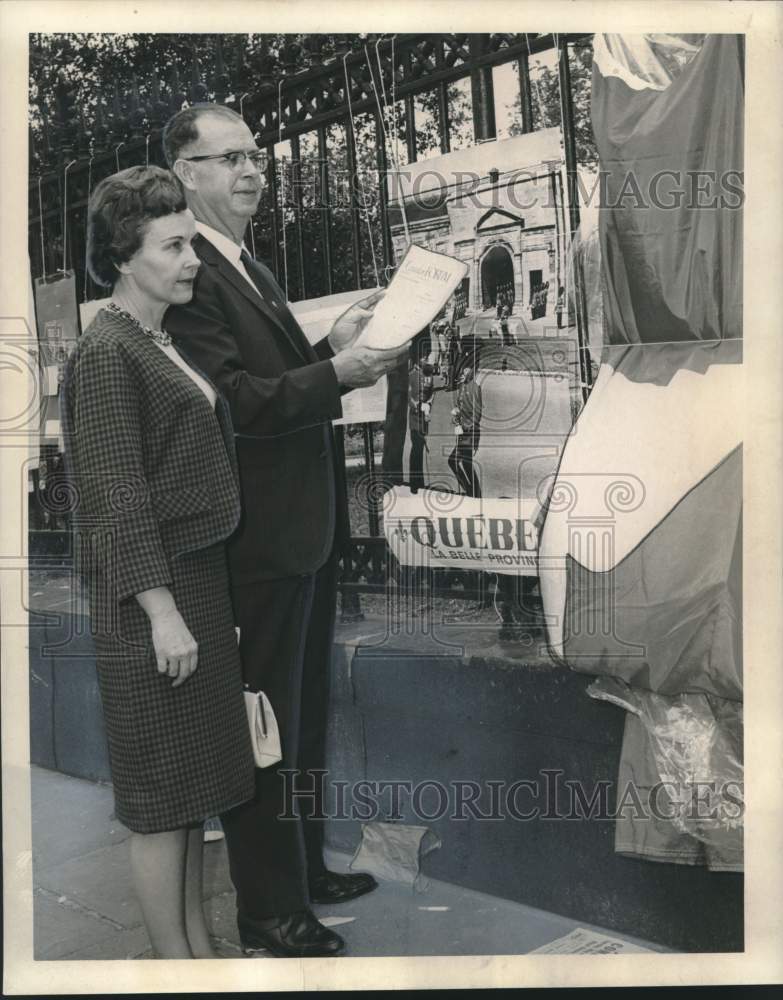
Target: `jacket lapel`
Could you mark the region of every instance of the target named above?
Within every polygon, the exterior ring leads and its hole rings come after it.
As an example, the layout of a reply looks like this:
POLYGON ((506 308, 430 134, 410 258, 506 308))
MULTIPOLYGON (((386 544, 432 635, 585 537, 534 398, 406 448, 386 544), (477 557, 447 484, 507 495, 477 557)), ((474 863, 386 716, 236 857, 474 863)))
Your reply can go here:
MULTIPOLYGON (((263 299, 260 293, 254 290, 231 263, 202 235, 198 234, 196 238, 196 249, 199 256, 206 264, 216 267, 227 282, 267 319, 283 333, 291 345, 308 364, 312 359, 306 339, 296 326, 297 337, 285 321, 283 316, 263 299)), ((280 303, 280 313, 289 312, 285 303, 280 303)), ((279 297, 275 295, 273 301, 277 301, 279 297)))
POLYGON ((309 362, 317 361, 318 358, 293 314, 289 308, 284 294, 277 284, 271 272, 259 262, 251 260, 247 266, 252 279, 261 286, 263 297, 275 305, 277 316, 284 326, 293 344, 304 358, 309 362))
POLYGON ((228 404, 221 392, 207 374, 198 367, 190 357, 183 354, 175 343, 174 348, 190 368, 203 378, 206 383, 214 390, 216 397, 214 412, 218 422, 235 479, 238 485, 239 479, 235 450, 234 431, 228 404))
MULTIPOLYGON (((160 363, 160 350, 150 338, 138 332, 129 321, 123 319, 121 327, 124 339, 128 346, 145 366, 151 378, 173 380, 187 376, 175 367, 169 372, 166 365, 160 363)), ((234 432, 228 404, 220 391, 205 372, 198 367, 189 356, 184 355, 175 343, 174 348, 190 368, 203 378, 206 383, 215 391, 216 401, 214 410, 232 469, 236 483, 240 483, 235 451, 234 432)))

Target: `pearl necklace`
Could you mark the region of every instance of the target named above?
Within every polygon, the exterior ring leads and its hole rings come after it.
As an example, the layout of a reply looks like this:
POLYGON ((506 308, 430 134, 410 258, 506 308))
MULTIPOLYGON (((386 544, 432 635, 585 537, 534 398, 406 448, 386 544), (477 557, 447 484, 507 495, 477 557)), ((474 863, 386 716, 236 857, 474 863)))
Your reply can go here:
POLYGON ((162 346, 168 346, 172 344, 172 339, 168 332, 151 328, 144 325, 133 315, 120 307, 115 302, 110 301, 105 308, 116 315, 126 319, 131 322, 156 343, 162 346))

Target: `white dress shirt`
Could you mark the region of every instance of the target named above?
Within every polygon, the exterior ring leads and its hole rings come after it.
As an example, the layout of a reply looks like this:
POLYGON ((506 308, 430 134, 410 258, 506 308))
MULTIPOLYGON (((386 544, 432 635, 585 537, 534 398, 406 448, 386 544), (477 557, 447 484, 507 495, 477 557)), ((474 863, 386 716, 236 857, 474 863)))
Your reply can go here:
POLYGON ((240 258, 242 251, 248 252, 244 244, 239 245, 222 233, 207 224, 197 221, 195 225, 198 232, 214 246, 218 251, 243 277, 257 295, 262 296, 257 287, 250 277, 240 258))

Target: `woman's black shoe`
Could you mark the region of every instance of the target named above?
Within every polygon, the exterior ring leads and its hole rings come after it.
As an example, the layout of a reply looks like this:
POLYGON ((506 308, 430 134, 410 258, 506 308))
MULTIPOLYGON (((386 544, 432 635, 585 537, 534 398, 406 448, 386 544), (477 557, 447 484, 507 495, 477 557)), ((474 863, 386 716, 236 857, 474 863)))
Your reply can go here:
POLYGON ((277 957, 301 958, 312 957, 329 957, 337 955, 344 950, 345 944, 343 938, 320 923, 311 911, 305 910, 279 918, 275 921, 254 921, 252 927, 240 925, 240 935, 243 951, 247 954, 263 949, 277 957))

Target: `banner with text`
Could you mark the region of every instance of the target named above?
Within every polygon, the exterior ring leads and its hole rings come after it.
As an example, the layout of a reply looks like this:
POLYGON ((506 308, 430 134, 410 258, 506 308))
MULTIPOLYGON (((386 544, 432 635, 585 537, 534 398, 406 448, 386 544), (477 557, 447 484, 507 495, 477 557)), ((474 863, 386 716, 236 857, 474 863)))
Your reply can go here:
POLYGON ((384 496, 384 532, 391 551, 402 565, 430 568, 469 569, 513 575, 538 576, 538 532, 536 523, 540 505, 533 499, 484 499, 426 490, 412 496, 407 489, 392 488, 384 496))

